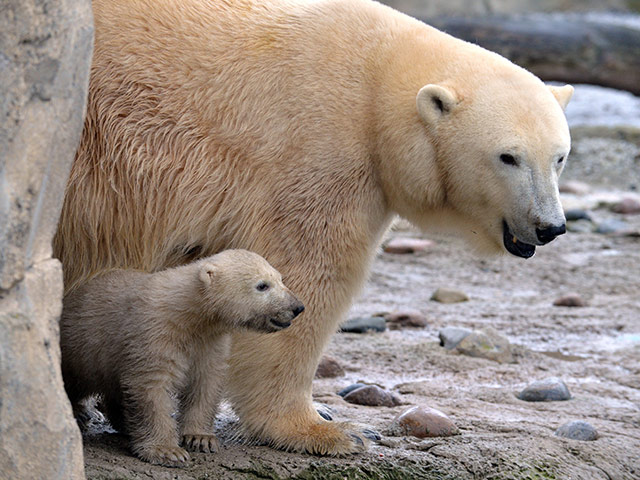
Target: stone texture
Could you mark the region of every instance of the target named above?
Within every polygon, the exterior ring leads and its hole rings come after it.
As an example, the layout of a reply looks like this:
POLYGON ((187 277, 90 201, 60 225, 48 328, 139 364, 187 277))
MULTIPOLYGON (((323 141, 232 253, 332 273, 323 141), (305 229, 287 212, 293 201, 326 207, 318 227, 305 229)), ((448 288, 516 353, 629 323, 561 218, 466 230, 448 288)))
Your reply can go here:
POLYGON ((615 234, 627 231, 631 229, 630 225, 623 221, 615 219, 606 219, 599 223, 596 229, 596 233, 605 234, 615 234))
POLYGON ((451 350, 455 348, 461 341, 472 333, 472 331, 464 328, 452 327, 446 327, 441 329, 439 333, 440 345, 446 349, 451 350))
POLYGON ((393 436, 412 436, 420 438, 433 437, 443 437, 455 435, 459 433, 458 429, 452 421, 442 412, 436 409, 426 407, 414 406, 403 412, 392 421, 386 433, 393 436))
POLYGON ((585 183, 579 181, 573 180, 569 180, 564 182, 559 185, 559 189, 560 193, 564 193, 578 195, 585 195, 589 193, 591 189, 589 185, 585 183))
POLYGON ((84 478, 81 438, 63 388, 60 367, 58 320, 61 308, 62 274, 59 262, 51 259, 51 242, 61 208, 65 185, 81 132, 87 91, 92 42, 91 4, 89 0, 5 0, 0 11, 0 188, 0 470, 2 478, 84 478))
POLYGON ((384 317, 357 317, 347 320, 341 327, 341 331, 348 333, 366 333, 371 331, 378 332, 384 332, 386 329, 386 322, 384 317))
POLYGON ((359 388, 367 386, 366 384, 358 383, 354 383, 344 388, 338 392, 338 396, 344 397, 350 392, 359 388))
POLYGON ((474 332, 467 336, 456 346, 456 350, 463 354, 475 357, 483 358, 501 363, 513 363, 514 359, 508 339, 498 333, 495 329, 490 327, 474 332))
POLYGON ((439 288, 431 295, 431 300, 446 304, 463 302, 469 300, 468 296, 463 292, 458 290, 447 288, 439 288))
POLYGON ((546 401, 560 401, 569 400, 571 396, 567 386, 561 379, 554 377, 551 377, 534 382, 529 385, 517 395, 518 398, 525 401, 535 402, 546 401))
POLYGON ((425 316, 418 311, 410 310, 405 310, 388 313, 384 315, 384 317, 387 323, 387 327, 391 330, 396 330, 406 328, 423 328, 427 326, 428 322, 425 316))
POLYGON ((555 435, 557 436, 574 440, 587 441, 593 441, 598 439, 599 435, 596 429, 592 425, 587 422, 581 421, 572 421, 562 425, 555 431, 555 435))
POLYGON ((336 359, 332 357, 324 355, 321 359, 317 367, 315 375, 316 378, 333 378, 341 376, 344 376, 345 372, 344 369, 336 359))
POLYGON ((380 406, 393 407, 401 404, 401 401, 398 396, 375 385, 366 385, 355 389, 343 396, 344 400, 350 403, 369 406, 380 406))

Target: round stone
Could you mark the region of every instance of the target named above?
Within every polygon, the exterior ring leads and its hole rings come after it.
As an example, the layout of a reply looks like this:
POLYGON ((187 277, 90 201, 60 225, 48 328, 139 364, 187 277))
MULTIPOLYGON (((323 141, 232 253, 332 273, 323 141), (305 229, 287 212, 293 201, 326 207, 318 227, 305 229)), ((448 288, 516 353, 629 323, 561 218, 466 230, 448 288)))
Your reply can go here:
POLYGON ((446 288, 438 288, 431 297, 431 300, 447 304, 463 302, 468 301, 469 297, 463 292, 458 290, 446 288))
POLYGON ((455 348, 461 341, 472 333, 472 331, 464 328, 454 327, 445 327, 439 331, 440 346, 442 346, 446 349, 450 350, 455 348))
POLYGON ((569 400, 571 397, 569 390, 565 383, 561 379, 554 377, 549 378, 534 382, 529 385, 517 395, 518 398, 525 401, 535 402, 546 401, 560 401, 569 400))
POLYGON ((586 441, 595 441, 599 436, 597 430, 590 424, 584 421, 572 421, 562 425, 555 431, 555 435, 561 437, 575 440, 586 441))
POLYGON ((408 310, 406 311, 399 311, 390 313, 385 315, 385 319, 387 323, 388 328, 394 330, 405 328, 422 328, 426 327, 428 323, 426 317, 418 311, 408 310))
POLYGON ((401 404, 399 397, 375 385, 367 385, 353 390, 345 395, 343 396, 344 400, 350 403, 369 406, 381 406, 392 407, 401 404))
POLYGON ((570 293, 560 297, 556 299, 553 303, 554 306, 573 307, 583 307, 587 305, 587 303, 579 294, 575 293, 570 293))
POLYGON ((458 429, 452 421, 441 411, 429 407, 413 406, 396 417, 391 423, 388 429, 388 434, 394 436, 413 436, 418 438, 451 436, 459 433, 458 429))
POLYGON ((435 243, 431 241, 423 239, 403 238, 394 238, 387 243, 384 247, 384 253, 404 254, 408 254, 425 251, 431 249, 435 243))
POLYGON ((386 329, 386 322, 384 317, 356 317, 348 320, 342 324, 341 329, 342 332, 353 333, 366 333, 371 331, 378 332, 384 332, 386 329))
POLYGON ((340 364, 335 358, 324 355, 321 359, 317 367, 315 375, 316 378, 333 378, 341 376, 345 374, 344 368, 340 364))

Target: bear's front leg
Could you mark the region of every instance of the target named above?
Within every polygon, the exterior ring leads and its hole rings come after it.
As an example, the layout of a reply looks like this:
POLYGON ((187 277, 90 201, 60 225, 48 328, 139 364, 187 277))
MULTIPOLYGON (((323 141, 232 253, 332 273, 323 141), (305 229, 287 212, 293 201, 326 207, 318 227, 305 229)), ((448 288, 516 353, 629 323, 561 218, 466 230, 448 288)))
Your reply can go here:
POLYGON ((247 435, 266 442, 277 448, 293 451, 324 455, 339 456, 366 451, 368 443, 362 432, 348 424, 326 421, 317 412, 312 404, 311 389, 316 367, 325 344, 336 327, 335 322, 313 322, 313 309, 308 307, 304 314, 287 329, 277 333, 264 335, 247 332, 234 334, 228 384, 230 399, 247 435))
POLYGON ((230 335, 222 335, 213 339, 204 345, 200 345, 195 349, 191 367, 188 373, 188 382, 180 397, 180 410, 179 422, 183 446, 188 450, 195 452, 213 453, 219 451, 219 443, 213 432, 213 424, 221 398, 225 378, 230 347, 230 335))
POLYGON ((175 410, 175 405, 169 393, 172 389, 173 383, 167 372, 163 372, 159 369, 151 373, 144 375, 137 372, 132 374, 127 378, 123 378, 123 404, 126 429, 131 438, 131 446, 133 453, 141 459, 151 463, 172 467, 183 466, 189 459, 189 453, 179 446, 177 426, 171 415, 175 410))

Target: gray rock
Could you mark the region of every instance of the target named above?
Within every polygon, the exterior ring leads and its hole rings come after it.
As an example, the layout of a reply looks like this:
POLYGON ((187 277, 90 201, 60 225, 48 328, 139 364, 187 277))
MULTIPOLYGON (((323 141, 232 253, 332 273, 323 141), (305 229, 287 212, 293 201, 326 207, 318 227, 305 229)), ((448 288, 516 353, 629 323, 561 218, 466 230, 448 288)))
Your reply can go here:
POLYGON ((557 298, 553 303, 554 306, 573 307, 583 307, 587 305, 587 303, 579 294, 575 293, 570 293, 557 298))
POLYGON ((455 425, 445 414, 438 410, 427 407, 413 406, 396 417, 388 427, 387 434, 393 436, 412 436, 420 438, 433 437, 444 437, 459 434, 459 430, 455 425))
POLYGON ((338 395, 342 397, 346 396, 347 394, 356 389, 367 386, 368 385, 360 383, 356 383, 348 386, 338 392, 338 395))
POLYGON ((586 220, 591 221, 592 217, 588 211, 581 209, 569 209, 564 212, 566 220, 569 221, 586 220))
POLYGON ((534 382, 529 385, 517 395, 518 398, 525 401, 535 402, 548 401, 560 401, 569 400, 571 396, 567 386, 561 379, 554 377, 549 378, 534 382))
POLYGON ((441 329, 439 333, 440 345, 446 349, 451 350, 455 348, 461 341, 472 333, 472 331, 464 328, 454 327, 446 327, 441 329))
POLYGON ((458 290, 446 288, 438 288, 431 297, 431 300, 447 304, 455 303, 464 302, 469 300, 468 296, 463 292, 458 290))
POLYGON ((341 327, 341 331, 349 333, 366 333, 371 331, 378 332, 384 332, 386 329, 386 320, 382 317, 357 317, 347 320, 341 327))
MULTIPOLYGON (((590 192, 590 188, 588 184, 579 181, 573 180, 569 180, 564 182, 559 185, 559 189, 560 193, 567 193, 577 195, 585 195, 590 192)), ((567 211, 564 215, 566 216, 567 211)))
POLYGON ((508 339, 498 333, 495 329, 489 327, 482 330, 473 332, 467 336, 455 347, 460 353, 474 357, 483 358, 501 363, 512 363, 514 359, 508 339))
POLYGON ((434 242, 424 239, 402 238, 398 237, 391 240, 385 245, 383 249, 385 253, 403 254, 407 254, 425 251, 429 250, 434 246, 434 242))
POLYGON ((332 357, 324 355, 321 359, 317 367, 315 375, 316 378, 333 378, 341 376, 344 376, 345 372, 344 369, 336 359, 332 357))
POLYGON ((388 328, 394 330, 405 328, 422 328, 426 327, 428 323, 426 318, 421 312, 410 310, 400 311, 389 313, 384 315, 388 328))
POLYGON ((599 223, 596 228, 595 232, 602 234, 608 234, 619 233, 625 231, 630 230, 630 225, 623 221, 615 219, 608 219, 599 223))
POLYGON ((401 400, 398 396, 375 385, 367 385, 357 388, 344 395, 344 400, 350 403, 369 406, 380 406, 393 407, 401 404, 401 400))
POLYGON ((65 185, 81 133, 88 83, 92 46, 91 2, 87 0, 4 0, 0 9, 0 163, 0 470, 1 478, 84 478, 81 437, 64 390, 61 376, 58 321, 61 310, 62 274, 60 262, 51 258, 51 243, 61 208, 65 185))
POLYGON ((597 430, 589 423, 582 421, 572 421, 562 425, 555 431, 555 435, 561 437, 575 440, 586 441, 595 441, 599 436, 597 430))

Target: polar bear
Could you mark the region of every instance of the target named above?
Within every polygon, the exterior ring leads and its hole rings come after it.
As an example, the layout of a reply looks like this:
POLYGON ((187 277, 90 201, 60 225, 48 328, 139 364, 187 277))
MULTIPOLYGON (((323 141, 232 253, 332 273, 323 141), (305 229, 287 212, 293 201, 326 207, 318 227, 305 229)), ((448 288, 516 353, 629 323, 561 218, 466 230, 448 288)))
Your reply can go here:
POLYGON ((182 266, 150 274, 131 270, 113 270, 93 279, 65 296, 60 324, 62 370, 65 388, 76 413, 81 411, 81 402, 90 395, 101 394, 108 419, 116 429, 130 434, 133 453, 151 463, 177 466, 189 460, 188 452, 179 446, 180 438, 185 448, 195 451, 214 452, 219 446, 213 431, 213 421, 218 407, 230 344, 230 332, 243 328, 264 333, 280 331, 290 326, 292 320, 304 310, 302 303, 284 286, 280 274, 259 255, 245 250, 227 250, 213 256, 182 266), (177 407, 179 412, 178 423, 171 416, 177 407))
POLYGON ((66 287, 70 291, 107 268, 134 268, 153 272, 230 248, 246 248, 265 256, 283 275, 308 309, 297 324, 277 335, 236 334, 231 347, 229 396, 246 432, 277 447, 320 454, 339 455, 361 451, 367 440, 349 425, 322 420, 311 404, 311 387, 315 369, 322 352, 364 282, 382 236, 396 214, 423 228, 447 227, 466 235, 474 246, 484 252, 506 252, 525 258, 566 230, 557 185, 570 148, 570 136, 563 110, 572 95, 572 86, 548 87, 533 75, 496 54, 450 36, 371 0, 94 0, 96 38, 85 129, 70 177, 53 249, 63 263, 66 287))

